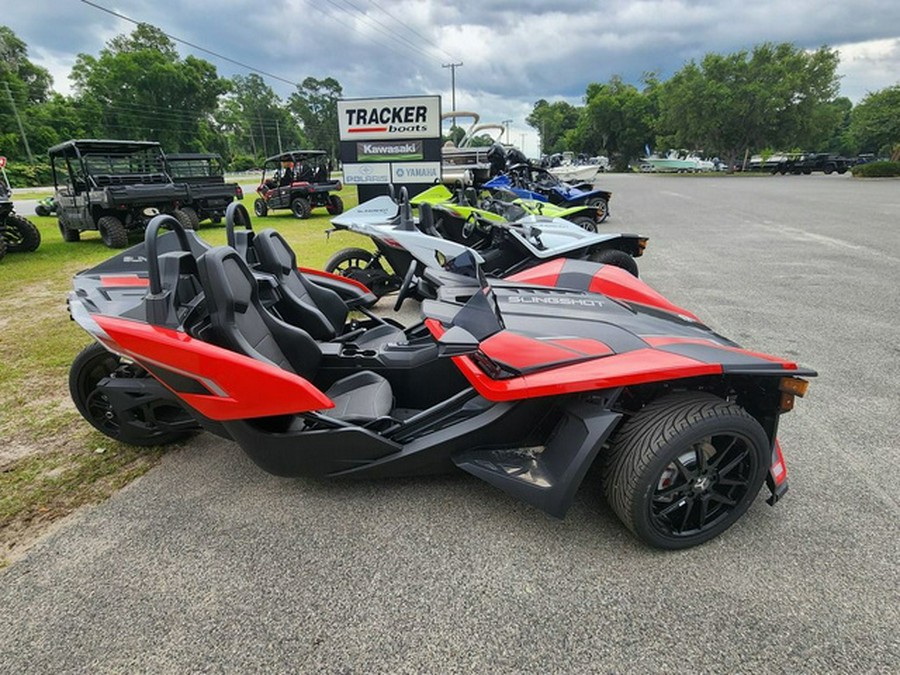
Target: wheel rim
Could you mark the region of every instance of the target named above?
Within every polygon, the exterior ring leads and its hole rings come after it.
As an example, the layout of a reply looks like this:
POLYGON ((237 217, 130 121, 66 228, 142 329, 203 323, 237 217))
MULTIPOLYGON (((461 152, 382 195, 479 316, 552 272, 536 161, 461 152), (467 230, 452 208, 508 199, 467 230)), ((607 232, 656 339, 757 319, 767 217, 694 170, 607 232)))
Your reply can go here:
POLYGON ((108 397, 97 389, 98 383, 116 371, 120 364, 119 359, 113 354, 100 355, 89 367, 84 369, 78 384, 78 391, 91 421, 97 428, 111 436, 117 436, 121 427, 120 422, 108 397))
POLYGON ((342 276, 349 277, 355 272, 361 271, 367 267, 370 261, 359 257, 353 257, 340 261, 334 268, 334 273, 342 276))
POLYGON ((750 441, 742 435, 724 433, 701 439, 667 465, 659 476, 650 502, 651 524, 662 534, 672 537, 696 536, 716 527, 739 507, 747 496, 757 469, 757 460, 750 441))

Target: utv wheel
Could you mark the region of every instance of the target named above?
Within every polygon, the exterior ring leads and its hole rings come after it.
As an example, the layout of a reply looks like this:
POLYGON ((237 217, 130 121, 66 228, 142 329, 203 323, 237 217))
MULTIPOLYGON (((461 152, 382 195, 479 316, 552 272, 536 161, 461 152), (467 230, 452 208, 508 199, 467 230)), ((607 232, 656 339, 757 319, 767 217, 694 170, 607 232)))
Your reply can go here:
POLYGON ((127 230, 119 219, 114 216, 103 216, 97 222, 98 228, 103 242, 110 248, 116 249, 128 247, 128 239, 127 230))
POLYGON ((268 207, 266 202, 262 199, 256 199, 254 203, 254 210, 255 214, 259 217, 263 217, 267 216, 268 212, 268 207))
POLYGON ((586 216, 580 216, 572 219, 571 222, 572 222, 588 232, 596 233, 598 231, 596 219, 586 216))
POLYGON ((597 197, 587 201, 587 205, 597 208, 597 214, 596 223, 603 223, 609 216, 609 207, 607 199, 597 197))
POLYGON ((27 219, 17 214, 10 214, 6 220, 6 227, 5 236, 8 252, 31 252, 36 250, 39 246, 41 242, 41 234, 35 225, 27 219))
POLYGON ((195 230, 200 228, 200 218, 197 212, 194 208, 190 207, 182 207, 181 211, 186 214, 191 221, 192 225, 190 229, 195 229, 195 230))
POLYGON ((185 230, 194 230, 194 221, 186 210, 180 208, 172 211, 171 215, 180 223, 185 230))
POLYGON ((2 233, 2 230, 0 230, 0 261, 4 258, 7 252, 7 244, 5 238, 2 233))
POLYGON ((80 239, 80 230, 69 228, 62 219, 57 220, 60 233, 64 242, 78 242, 80 239))
POLYGON ((340 215, 344 210, 344 205, 342 200, 339 196, 335 195, 331 195, 329 198, 329 202, 327 206, 327 210, 330 215, 340 215))
POLYGON ((108 397, 96 387, 105 378, 116 372, 123 364, 122 359, 96 342, 83 349, 75 358, 69 371, 69 383, 70 393, 77 409, 86 420, 99 431, 113 439, 133 445, 142 446, 166 445, 184 438, 187 434, 180 432, 172 432, 164 433, 154 429, 153 424, 147 425, 146 437, 136 437, 134 433, 124 434, 122 428, 122 422, 108 397))
POLYGON ((681 549, 701 544, 721 534, 741 517, 756 497, 764 481, 771 452, 769 440, 759 423, 741 407, 711 394, 696 392, 682 392, 665 396, 652 402, 626 421, 616 433, 603 462, 603 487, 609 504, 623 522, 639 539, 652 546, 667 549, 681 549))
POLYGON ((591 253, 589 259, 593 262, 601 263, 615 266, 623 269, 636 277, 639 276, 637 263, 633 257, 626 252, 616 249, 605 249, 591 253))
POLYGON ((291 209, 295 217, 299 219, 305 219, 309 218, 311 211, 311 206, 309 201, 305 198, 297 197, 291 203, 291 209))
POLYGON ((46 206, 42 204, 35 205, 35 215, 39 216, 44 217, 51 215, 50 210, 46 206))

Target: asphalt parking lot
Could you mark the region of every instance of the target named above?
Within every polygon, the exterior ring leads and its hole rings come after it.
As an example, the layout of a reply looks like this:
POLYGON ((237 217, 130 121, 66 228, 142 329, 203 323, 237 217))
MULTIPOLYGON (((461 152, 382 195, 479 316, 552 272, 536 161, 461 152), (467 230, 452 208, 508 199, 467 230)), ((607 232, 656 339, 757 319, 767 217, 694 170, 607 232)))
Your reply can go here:
POLYGON ((197 438, 106 503, 76 515, 19 561, 0 573, 0 671, 8 673, 165 671, 284 672, 895 672, 900 659, 900 499, 900 317, 900 181, 857 181, 848 176, 718 177, 608 175, 599 184, 614 193, 609 227, 651 236, 640 272, 651 285, 745 347, 787 356, 820 371, 807 396, 782 422, 781 434, 792 490, 774 509, 759 499, 735 527, 703 548, 664 554, 638 545, 603 502, 595 476, 588 478, 566 520, 556 521, 468 476, 339 483, 271 477, 255 467, 236 447, 208 435, 197 438))

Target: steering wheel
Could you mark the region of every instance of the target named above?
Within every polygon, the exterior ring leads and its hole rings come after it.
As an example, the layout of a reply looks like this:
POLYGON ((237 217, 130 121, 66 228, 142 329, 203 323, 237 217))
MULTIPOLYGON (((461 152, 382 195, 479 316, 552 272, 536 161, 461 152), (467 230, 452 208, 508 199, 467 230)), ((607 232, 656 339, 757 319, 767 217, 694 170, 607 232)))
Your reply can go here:
POLYGON ((461 230, 461 234, 464 239, 469 239, 474 233, 476 227, 475 218, 474 214, 470 214, 467 218, 461 230))
POLYGON ((411 295, 412 290, 415 285, 413 281, 418 264, 414 258, 410 264, 402 281, 394 306, 394 311, 399 311, 405 299, 411 295))

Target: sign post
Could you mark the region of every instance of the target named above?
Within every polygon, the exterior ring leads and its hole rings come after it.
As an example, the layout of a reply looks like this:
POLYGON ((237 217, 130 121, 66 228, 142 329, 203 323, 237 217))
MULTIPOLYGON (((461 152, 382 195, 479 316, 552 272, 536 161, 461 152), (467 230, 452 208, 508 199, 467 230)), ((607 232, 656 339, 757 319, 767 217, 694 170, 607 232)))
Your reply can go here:
POLYGON ((397 188, 405 186, 411 196, 441 181, 441 100, 438 95, 396 98, 350 99, 337 101, 344 183, 358 186, 360 202, 387 192, 387 185, 393 183, 397 188))

